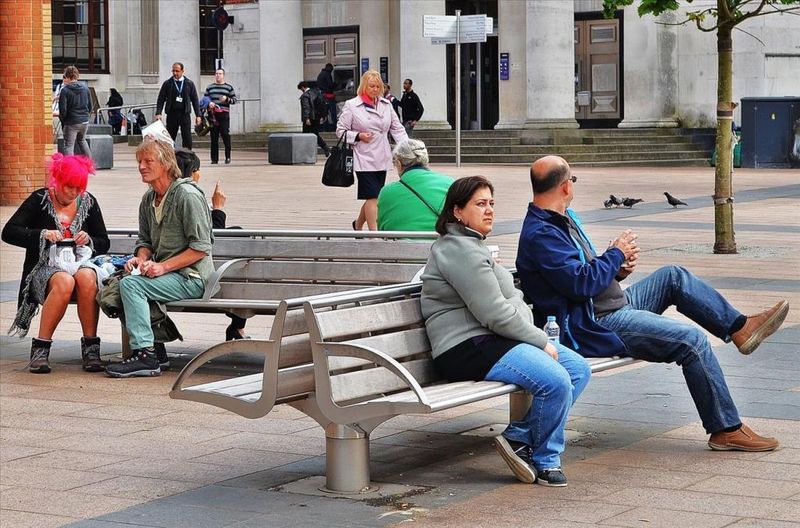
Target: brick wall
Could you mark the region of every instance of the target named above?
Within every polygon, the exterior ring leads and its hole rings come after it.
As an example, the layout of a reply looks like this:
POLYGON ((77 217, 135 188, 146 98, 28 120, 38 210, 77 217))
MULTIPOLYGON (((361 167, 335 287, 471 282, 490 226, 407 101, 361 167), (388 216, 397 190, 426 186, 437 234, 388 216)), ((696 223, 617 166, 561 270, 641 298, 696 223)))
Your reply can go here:
POLYGON ((46 157, 53 152, 51 107, 52 89, 51 0, 27 0, 22 2, 2 2, 3 7, 0 11, 0 62, 3 66, 3 72, 0 76, 0 91, 4 94, 0 107, 0 205, 17 205, 34 190, 46 182, 44 165, 46 157))

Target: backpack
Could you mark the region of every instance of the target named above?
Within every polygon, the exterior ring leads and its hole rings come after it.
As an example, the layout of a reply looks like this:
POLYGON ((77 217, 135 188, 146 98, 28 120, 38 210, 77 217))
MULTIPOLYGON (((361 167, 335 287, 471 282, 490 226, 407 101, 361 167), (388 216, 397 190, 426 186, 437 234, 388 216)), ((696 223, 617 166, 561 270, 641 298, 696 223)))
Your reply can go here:
POLYGON ((327 107, 327 103, 324 97, 320 91, 313 88, 311 96, 312 105, 315 119, 326 118, 328 113, 327 107))

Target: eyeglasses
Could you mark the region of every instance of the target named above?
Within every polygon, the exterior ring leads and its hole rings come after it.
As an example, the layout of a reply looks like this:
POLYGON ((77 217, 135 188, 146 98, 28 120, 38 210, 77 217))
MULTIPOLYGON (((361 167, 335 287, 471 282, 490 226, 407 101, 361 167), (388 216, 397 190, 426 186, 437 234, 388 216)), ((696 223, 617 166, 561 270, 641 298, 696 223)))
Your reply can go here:
POLYGON ((573 183, 577 182, 577 178, 575 175, 571 175, 566 179, 563 181, 570 181, 573 183))

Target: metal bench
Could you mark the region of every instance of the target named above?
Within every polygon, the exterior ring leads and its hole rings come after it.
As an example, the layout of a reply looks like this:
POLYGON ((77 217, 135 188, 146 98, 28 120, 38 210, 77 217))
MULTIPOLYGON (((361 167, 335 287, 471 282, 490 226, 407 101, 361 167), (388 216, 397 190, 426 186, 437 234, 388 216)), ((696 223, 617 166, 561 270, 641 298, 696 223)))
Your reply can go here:
MULTIPOLYGON (((370 489, 369 458, 369 435, 378 425, 396 416, 413 413, 427 414, 503 395, 511 395, 510 406, 511 417, 523 416, 530 404, 530 395, 514 385, 486 381, 449 383, 438 377, 434 368, 419 302, 421 283, 385 290, 385 298, 359 300, 358 306, 352 306, 353 298, 325 299, 311 299, 304 303, 313 356, 316 407, 331 424, 326 427, 327 468, 326 484, 329 489, 342 492, 356 492, 370 489)), ((593 373, 635 362, 630 358, 599 358, 592 361, 593 373)))

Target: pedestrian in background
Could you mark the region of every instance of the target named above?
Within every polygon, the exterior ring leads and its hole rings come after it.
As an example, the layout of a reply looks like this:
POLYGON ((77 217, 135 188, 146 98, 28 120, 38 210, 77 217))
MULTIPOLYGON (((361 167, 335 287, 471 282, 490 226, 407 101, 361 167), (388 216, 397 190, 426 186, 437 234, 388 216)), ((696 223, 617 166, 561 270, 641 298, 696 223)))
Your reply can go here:
POLYGON ((78 81, 80 73, 76 66, 67 66, 64 71, 62 87, 59 94, 59 118, 63 129, 64 145, 64 155, 69 156, 73 155, 76 142, 82 154, 91 159, 91 152, 86 138, 92 106, 88 88, 78 81))
POLYGON ((336 129, 337 136, 346 135, 345 140, 353 146, 354 158, 354 170, 358 180, 358 199, 364 200, 356 220, 352 222, 353 229, 360 230, 366 222, 369 230, 377 230, 377 198, 385 183, 386 173, 391 164, 391 152, 388 136, 390 132, 396 143, 409 139, 389 101, 382 97, 384 86, 380 74, 374 70, 369 70, 362 75, 356 97, 346 101, 336 129))
POLYGON ((198 95, 194 83, 184 75, 184 64, 177 62, 172 65, 172 77, 163 83, 158 95, 155 118, 161 120, 162 109, 166 112, 166 128, 174 142, 180 129, 183 147, 192 149, 191 120, 191 114, 194 110, 196 125, 201 123, 198 95))
POLYGON ((328 113, 325 117, 328 122, 327 130, 334 130, 337 124, 337 109, 334 90, 335 90, 335 85, 332 74, 334 68, 331 63, 327 63, 320 72, 317 78, 317 87, 323 95, 327 102, 328 106, 328 113))
POLYGON ((235 104, 237 99, 234 89, 229 83, 225 82, 225 70, 220 68, 215 71, 215 82, 207 86, 204 95, 210 99, 208 107, 212 124, 210 154, 211 164, 217 164, 219 160, 219 137, 222 136, 225 150, 225 164, 229 164, 231 159, 230 116, 230 105, 235 104))
POLYGON ((321 108, 316 102, 322 95, 315 89, 310 89, 306 81, 301 81, 296 87, 302 92, 300 97, 302 129, 303 133, 313 133, 317 138, 318 147, 322 149, 326 157, 330 155, 330 149, 319 133, 320 122, 324 119, 324 114, 318 113, 321 108))
POLYGON ((402 109, 402 115, 403 125, 406 131, 407 135, 411 136, 413 130, 423 114, 424 108, 419 98, 412 88, 414 82, 410 79, 405 79, 403 83, 403 88, 404 92, 400 101, 400 106, 402 109))

